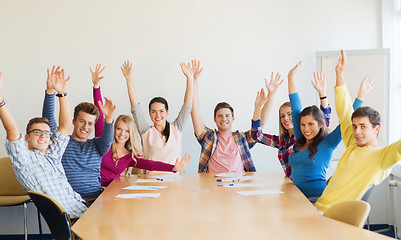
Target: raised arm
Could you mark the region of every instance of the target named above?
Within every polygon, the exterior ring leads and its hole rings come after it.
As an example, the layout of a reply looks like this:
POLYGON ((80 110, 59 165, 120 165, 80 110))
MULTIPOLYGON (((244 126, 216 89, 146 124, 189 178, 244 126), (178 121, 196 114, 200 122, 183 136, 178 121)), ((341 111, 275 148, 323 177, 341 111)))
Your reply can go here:
POLYGON ((5 101, 2 94, 2 72, 0 72, 0 118, 4 127, 6 131, 6 136, 9 141, 15 141, 19 139, 20 138, 20 134, 18 129, 17 124, 11 113, 6 105, 5 101))
POLYGON ((347 90, 343 76, 343 71, 347 61, 346 56, 343 50, 341 50, 341 56, 338 61, 336 68, 335 67, 336 73, 335 101, 336 110, 341 128, 341 133, 342 137, 345 147, 347 147, 355 143, 355 139, 353 136, 353 130, 351 118, 352 114, 354 111, 349 94, 347 90))
POLYGON ((54 88, 57 92, 58 93, 57 95, 59 99, 60 108, 59 113, 59 124, 58 131, 62 134, 67 136, 68 135, 71 128, 72 124, 71 112, 67 96, 67 84, 70 78, 69 76, 65 78, 64 69, 55 72, 55 78, 52 78, 52 84, 54 88))
POLYGON ((278 72, 275 76, 273 72, 271 74, 271 79, 268 83, 268 79, 263 79, 265 80, 265 84, 268 91, 267 100, 263 107, 261 111, 260 120, 261 118, 261 127, 262 129, 265 125, 267 121, 271 111, 271 107, 273 103, 274 96, 278 88, 282 83, 285 80, 281 79, 281 76, 278 72))
POLYGON ((46 85, 45 98, 43 104, 42 113, 42 117, 46 118, 49 120, 50 126, 52 132, 56 130, 57 126, 57 124, 54 116, 55 100, 54 102, 55 94, 56 90, 54 89, 52 81, 54 80, 56 76, 55 73, 60 70, 60 66, 59 65, 56 69, 53 65, 51 72, 47 68, 47 78, 46 85))
POLYGON ((259 120, 261 116, 262 107, 267 104, 267 100, 265 92, 263 88, 261 90, 257 92, 257 95, 255 101, 254 110, 253 119, 251 120, 255 121, 259 120))
POLYGON ((103 104, 100 87, 100 82, 104 77, 99 75, 104 71, 102 70, 106 69, 101 64, 97 64, 94 71, 90 68, 91 76, 92 74, 93 92, 94 104, 99 110, 99 115, 98 119, 95 124, 95 137, 99 137, 102 135, 104 124, 104 116, 101 110, 100 111, 99 101, 102 106, 103 104))
POLYGON ((114 134, 113 123, 113 118, 116 107, 113 102, 109 99, 105 97, 105 103, 103 106, 100 102, 99 105, 100 109, 103 113, 105 117, 105 123, 101 137, 95 138, 95 142, 97 147, 98 152, 102 155, 103 155, 108 152, 110 148, 113 141, 114 134))
POLYGON ((299 68, 302 63, 302 61, 299 61, 296 66, 289 71, 288 76, 288 87, 289 95, 297 92, 295 84, 295 80, 294 79, 295 75, 297 72, 299 68))
POLYGON ((363 80, 361 83, 357 97, 359 100, 364 101, 367 94, 373 89, 374 85, 373 77, 371 75, 367 75, 363 80))
POLYGON ((320 105, 324 108, 328 108, 329 106, 327 97, 326 92, 326 76, 324 73, 320 72, 314 72, 314 80, 311 81, 314 88, 315 88, 319 95, 320 101, 320 105))
POLYGON ((336 73, 336 87, 346 84, 345 83, 343 75, 343 71, 345 66, 346 66, 347 62, 347 58, 345 53, 341 48, 341 56, 339 59, 335 69, 336 73))
POLYGON ((182 106, 180 111, 176 118, 171 124, 175 125, 181 132, 183 128, 192 108, 193 88, 193 75, 190 63, 186 64, 184 63, 180 63, 180 68, 181 66, 182 71, 186 77, 187 81, 186 94, 185 92, 184 102, 183 106, 182 106))
POLYGON ((199 104, 198 83, 198 79, 203 69, 204 68, 200 68, 200 64, 199 61, 192 60, 191 64, 191 68, 193 73, 193 97, 191 115, 195 134, 196 138, 200 136, 204 128, 204 124, 199 108, 199 104))
POLYGON ((116 106, 112 101, 112 100, 105 97, 104 96, 105 101, 105 105, 101 104, 101 102, 98 102, 100 109, 103 113, 105 117, 105 122, 109 124, 113 123, 114 111, 115 113, 116 106))
POLYGON ((330 126, 331 112, 331 108, 329 105, 326 93, 326 76, 324 73, 318 72, 314 72, 314 80, 311 80, 313 86, 316 90, 318 92, 320 100, 320 108, 324 114, 326 123, 327 128, 328 127, 330 126))
POLYGON ((128 93, 131 106, 135 106, 139 104, 139 103, 135 87, 134 80, 132 74, 132 63, 131 63, 127 60, 126 62, 125 60, 121 68, 123 74, 126 80, 128 93))
POLYGON ((302 107, 300 98, 295 86, 295 78, 294 80, 295 75, 299 68, 302 62, 301 60, 296 66, 289 71, 288 76, 288 85, 290 102, 291 104, 292 120, 294 128, 294 134, 296 139, 298 139, 301 135, 302 137, 302 133, 300 129, 300 121, 299 116, 302 110, 302 107))
MULTIPOLYGON (((180 66, 182 71, 186 77, 186 91, 184 97, 184 102, 187 103, 191 104, 193 100, 193 70, 190 63, 186 64, 184 63, 180 63, 180 66)), ((191 61, 193 67, 196 62, 195 60, 194 60, 191 61)))

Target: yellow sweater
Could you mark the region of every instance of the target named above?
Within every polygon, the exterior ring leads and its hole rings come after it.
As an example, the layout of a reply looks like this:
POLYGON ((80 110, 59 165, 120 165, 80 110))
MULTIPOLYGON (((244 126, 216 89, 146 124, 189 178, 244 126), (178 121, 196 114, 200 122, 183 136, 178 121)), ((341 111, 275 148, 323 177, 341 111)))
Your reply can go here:
POLYGON ((334 174, 324 192, 315 204, 318 209, 324 212, 330 207, 340 202, 347 200, 360 200, 369 187, 379 184, 383 180, 389 175, 394 164, 401 159, 401 140, 385 147, 373 147, 369 146, 360 148, 357 146, 354 138, 351 117, 353 110, 351 100, 345 85, 343 85, 335 88, 335 103, 337 112, 341 126, 342 138, 345 144, 346 150, 340 159, 334 174))

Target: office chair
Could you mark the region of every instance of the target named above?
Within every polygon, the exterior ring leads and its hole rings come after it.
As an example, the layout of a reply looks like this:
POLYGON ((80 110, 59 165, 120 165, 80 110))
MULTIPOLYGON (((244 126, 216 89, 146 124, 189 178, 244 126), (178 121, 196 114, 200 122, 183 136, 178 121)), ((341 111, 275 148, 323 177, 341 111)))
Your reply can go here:
MULTIPOLYGON (((369 198, 371 193, 374 186, 371 186, 365 193, 362 197, 361 200, 367 202, 369 198)), ((370 230, 370 227, 369 216, 368 216, 366 221, 367 229, 370 230)), ((326 180, 326 185, 328 185, 331 179, 331 177, 326 180)))
POLYGON ((24 236, 26 240, 28 238, 27 217, 27 205, 30 201, 30 198, 26 190, 23 189, 17 180, 13 169, 11 161, 9 157, 0 158, 0 206, 5 207, 23 205, 24 213, 24 236))
MULTIPOLYGON (((371 186, 365 193, 362 197, 361 200, 367 202, 368 202, 368 200, 374 186, 371 186)), ((369 229, 370 231, 370 227, 369 216, 368 215, 366 222, 368 231, 369 229)))
POLYGON ((53 239, 58 240, 75 239, 71 231, 71 223, 70 219, 68 215, 61 205, 60 205, 54 200, 50 197, 44 194, 31 191, 27 191, 30 197, 44 218, 51 232, 53 239))
POLYGON ((328 209, 324 212, 323 216, 346 223, 362 228, 366 220, 370 210, 370 204, 361 200, 347 200, 349 201, 344 201, 336 204, 328 209))

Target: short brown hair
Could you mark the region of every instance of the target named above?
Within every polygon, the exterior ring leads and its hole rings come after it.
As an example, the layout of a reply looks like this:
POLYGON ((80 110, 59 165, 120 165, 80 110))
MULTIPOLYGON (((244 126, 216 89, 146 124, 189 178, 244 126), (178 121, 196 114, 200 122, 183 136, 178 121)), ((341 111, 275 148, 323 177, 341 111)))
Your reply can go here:
POLYGON ((75 121, 78 116, 80 111, 81 112, 82 111, 88 114, 96 116, 96 122, 99 116, 99 111, 97 107, 93 104, 88 102, 81 102, 83 103, 79 103, 74 109, 74 119, 75 121))
POLYGON ((363 106, 365 107, 360 107, 354 111, 351 117, 351 120, 355 119, 353 118, 364 117, 368 117, 370 122, 372 125, 372 127, 376 127, 378 124, 380 127, 381 120, 379 112, 372 108, 367 106, 363 106))
POLYGON ((230 104, 229 104, 225 102, 221 102, 217 104, 214 110, 214 117, 216 117, 217 111, 223 108, 227 108, 231 111, 233 118, 234 116, 234 111, 230 104))
POLYGON ((46 118, 40 117, 36 117, 31 119, 30 119, 27 125, 26 130, 26 134, 28 134, 28 133, 31 129, 32 125, 38 123, 44 123, 50 126, 49 120, 46 118))

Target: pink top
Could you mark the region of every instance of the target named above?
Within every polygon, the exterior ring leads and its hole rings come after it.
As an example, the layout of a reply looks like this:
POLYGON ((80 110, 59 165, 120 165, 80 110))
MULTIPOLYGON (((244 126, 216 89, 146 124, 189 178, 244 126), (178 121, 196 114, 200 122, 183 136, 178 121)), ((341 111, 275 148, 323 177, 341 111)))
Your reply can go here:
POLYGON ((232 134, 222 135, 219 134, 219 138, 216 149, 211 158, 209 162, 208 168, 208 172, 214 173, 233 172, 244 172, 244 165, 242 160, 240 156, 239 150, 237 145, 232 134))
POLYGON ((174 165, 176 161, 180 156, 181 150, 181 144, 182 132, 174 125, 170 123, 170 134, 169 138, 167 142, 165 141, 165 137, 153 126, 147 131, 142 135, 143 151, 145 157, 153 160, 160 161, 174 165))
POLYGON ((143 158, 135 157, 136 163, 132 158, 131 154, 128 154, 120 158, 119 159, 116 166, 113 157, 112 148, 103 156, 101 164, 101 174, 100 172, 101 177, 100 182, 102 186, 108 186, 114 178, 119 178, 121 173, 128 167, 135 167, 141 169, 149 170, 151 171, 155 170, 172 172, 174 165, 169 164, 157 161, 148 160, 143 158))

